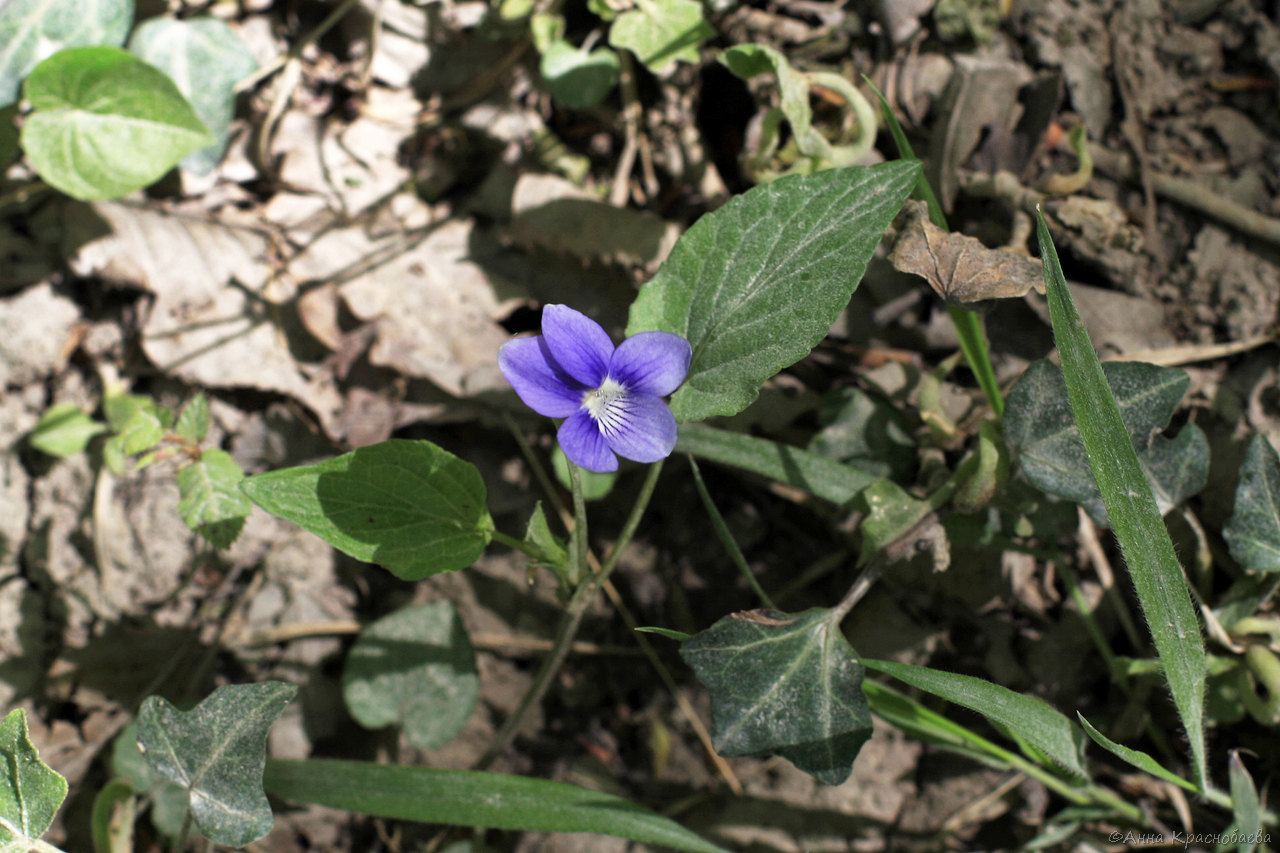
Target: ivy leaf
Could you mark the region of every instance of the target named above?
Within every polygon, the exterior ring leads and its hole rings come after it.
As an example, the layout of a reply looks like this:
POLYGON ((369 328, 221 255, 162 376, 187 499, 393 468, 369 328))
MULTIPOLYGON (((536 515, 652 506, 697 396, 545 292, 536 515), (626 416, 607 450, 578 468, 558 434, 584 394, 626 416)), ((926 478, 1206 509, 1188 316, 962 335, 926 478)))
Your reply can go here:
POLYGON ((191 711, 181 712, 161 697, 151 696, 145 700, 138 715, 138 743, 154 773, 185 789, 194 823, 204 836, 215 843, 235 847, 244 846, 269 832, 273 822, 271 809, 261 787, 266 759, 266 740, 269 728, 297 692, 297 686, 278 682, 219 687, 191 711))
POLYGON ((767 610, 755 610, 732 614, 682 644, 681 655, 711 692, 713 741, 716 751, 729 758, 774 751, 825 783, 837 786, 850 776, 854 760, 871 733, 871 717, 862 686, 864 671, 829 610, 814 608, 797 615, 767 610))
POLYGON ((600 103, 617 84, 620 73, 620 63, 616 53, 608 48, 599 48, 589 53, 574 47, 566 41, 557 40, 550 43, 542 54, 540 72, 552 97, 561 104, 572 109, 588 109, 600 103))
POLYGON ((34 168, 48 184, 76 199, 90 201, 120 197, 157 181, 188 153, 212 143, 212 137, 182 94, 164 73, 116 47, 81 47, 61 51, 38 65, 26 80, 24 93, 32 108, 22 127, 20 141, 34 168))
POLYGON ((244 472, 236 461, 224 450, 210 449, 202 453, 201 458, 181 468, 176 474, 180 497, 178 510, 187 526, 207 540, 216 548, 228 548, 239 534, 253 505, 239 487, 244 478, 244 472))
POLYGON ((65 458, 83 452, 92 438, 107 431, 107 425, 94 419, 76 404, 67 402, 54 405, 44 413, 28 437, 28 443, 37 450, 58 458, 65 458))
POLYGON ((25 850, 46 831, 67 794, 68 786, 65 779, 41 760, 29 737, 25 710, 20 708, 11 711, 0 723, 0 771, 0 849, 25 850))
MULTIPOLYGON (((1030 365, 1009 393, 1004 420, 1005 437, 1023 477, 1044 492, 1080 503, 1100 526, 1109 526, 1109 520, 1067 398, 1066 384, 1059 366, 1042 359, 1030 365)), ((1207 440, 1198 426, 1189 423, 1172 440, 1155 434, 1167 424, 1190 381, 1185 371, 1137 362, 1107 362, 1101 367, 1119 406, 1121 416, 1162 515, 1200 490, 1207 480, 1209 458, 1207 440)))
POLYGON ((1249 571, 1266 573, 1280 572, 1280 456, 1264 435, 1258 434, 1253 437, 1239 476, 1233 513, 1223 532, 1233 558, 1249 571))
POLYGON ((402 579, 414 580, 471 566, 490 541, 493 524, 486 506, 486 489, 477 468, 429 442, 393 439, 312 465, 277 470, 247 478, 241 486, 251 500, 266 511, 309 530, 343 552, 362 560, 379 563, 402 579))
POLYGON ((134 13, 134 0, 10 0, 0 5, 0 107, 16 102, 21 82, 39 62, 65 48, 88 45, 122 45, 127 37, 134 13))
POLYGON ((881 236, 914 187, 919 174, 918 162, 901 161, 870 166, 828 170, 813 175, 789 177, 756 187, 701 218, 679 240, 665 263, 632 305, 627 335, 655 329, 679 334, 690 341, 693 351, 688 377, 670 402, 677 421, 700 421, 712 415, 734 415, 750 404, 766 380, 808 354, 825 336, 857 286, 881 236))
POLYGON ((695 0, 643 0, 638 7, 619 15, 610 29, 609 40, 612 47, 631 50, 654 74, 661 73, 675 61, 698 62, 698 48, 705 40, 714 36, 715 32, 704 19, 701 4, 695 0))
POLYGON ((196 114, 217 141, 184 157, 180 163, 184 168, 201 175, 210 173, 222 158, 235 108, 235 85, 256 69, 257 63, 252 53, 223 21, 210 17, 183 19, 156 17, 139 26, 130 39, 129 50, 141 59, 166 73, 192 105, 196 114))
POLYGON ((361 725, 372 730, 396 723, 401 726, 410 744, 424 750, 447 744, 462 729, 479 699, 479 682, 474 653, 465 627, 450 602, 443 600, 399 610, 367 626, 360 634, 347 659, 343 677, 343 696, 352 715, 361 725))

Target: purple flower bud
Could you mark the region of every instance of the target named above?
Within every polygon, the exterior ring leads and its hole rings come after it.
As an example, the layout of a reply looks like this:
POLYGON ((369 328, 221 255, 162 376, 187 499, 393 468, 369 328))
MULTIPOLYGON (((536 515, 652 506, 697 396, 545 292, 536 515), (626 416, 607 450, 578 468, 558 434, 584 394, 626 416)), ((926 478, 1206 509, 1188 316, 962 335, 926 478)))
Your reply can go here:
POLYGON ((499 348, 499 367, 524 403, 541 415, 565 419, 557 435, 566 456, 579 467, 600 473, 618 470, 617 454, 634 461, 652 463, 671 454, 677 439, 677 422, 662 398, 674 392, 686 378, 691 358, 690 342, 676 334, 649 331, 630 337, 616 348, 601 326, 578 311, 562 305, 544 306, 542 335, 511 340, 499 348))

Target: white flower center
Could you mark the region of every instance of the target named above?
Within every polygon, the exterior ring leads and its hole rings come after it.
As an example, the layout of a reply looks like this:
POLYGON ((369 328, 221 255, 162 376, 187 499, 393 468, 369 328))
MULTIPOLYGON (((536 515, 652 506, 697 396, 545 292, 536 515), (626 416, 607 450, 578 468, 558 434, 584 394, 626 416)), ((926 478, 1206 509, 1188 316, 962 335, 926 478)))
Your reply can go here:
POLYGON ((596 422, 609 426, 614 412, 614 405, 627 396, 627 390, 622 384, 611 378, 606 378, 599 388, 585 393, 582 399, 582 405, 596 422))

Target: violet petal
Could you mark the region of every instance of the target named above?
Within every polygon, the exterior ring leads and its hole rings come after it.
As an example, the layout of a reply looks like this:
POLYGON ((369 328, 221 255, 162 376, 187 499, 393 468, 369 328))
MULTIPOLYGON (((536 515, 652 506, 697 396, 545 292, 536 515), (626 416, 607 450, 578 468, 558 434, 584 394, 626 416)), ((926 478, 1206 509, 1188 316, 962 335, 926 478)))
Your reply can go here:
POLYGON ((677 424, 668 406, 658 397, 645 394, 630 393, 611 402, 599 416, 599 428, 611 449, 625 458, 644 463, 656 462, 667 457, 673 451, 677 438, 677 424))
POLYGON ((570 416, 563 422, 558 431, 558 439, 561 447, 570 461, 582 468, 599 474, 618 470, 618 460, 596 423, 584 409, 570 416))
POLYGON ((654 331, 640 333, 627 338, 616 350, 610 363, 610 376, 620 382, 631 391, 661 397, 673 393, 686 378, 691 358, 691 348, 687 339, 671 333, 654 331))
POLYGON ((499 367, 522 401, 537 413, 548 417, 559 418, 568 417, 581 408, 583 395, 587 389, 579 385, 558 366, 546 347, 542 336, 513 339, 500 346, 498 357, 499 367))
POLYGON ((614 351, 612 340, 599 324, 582 313, 563 305, 546 305, 542 314, 542 333, 553 357, 563 370, 579 382, 590 388, 598 387, 607 375, 610 361, 614 351))

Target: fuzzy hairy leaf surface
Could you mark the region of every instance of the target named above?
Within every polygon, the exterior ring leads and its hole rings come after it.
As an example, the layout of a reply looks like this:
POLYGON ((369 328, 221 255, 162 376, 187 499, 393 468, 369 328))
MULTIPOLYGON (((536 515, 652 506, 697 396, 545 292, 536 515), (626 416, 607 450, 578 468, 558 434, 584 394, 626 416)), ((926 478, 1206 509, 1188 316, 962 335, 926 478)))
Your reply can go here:
POLYGON ((864 660, 867 668, 885 673, 925 691, 978 712, 1051 759, 1054 765, 1080 781, 1088 778, 1081 761, 1081 742, 1076 728, 1067 717, 1040 699, 1015 692, 999 685, 970 676, 896 662, 864 660))
POLYGON ((693 353, 687 380, 670 400, 677 421, 699 421, 713 415, 734 415, 752 402, 767 379, 804 357, 823 339, 857 287, 880 238, 912 190, 919 175, 919 163, 901 162, 828 170, 813 175, 789 177, 750 190, 701 218, 680 238, 666 262, 632 304, 627 335, 656 329, 681 335, 691 342, 693 353))
POLYGON ((1038 217, 1037 229, 1055 340, 1062 361, 1068 399, 1116 537, 1118 541, 1189 744, 1196 782, 1204 789, 1208 784, 1207 757, 1204 726, 1207 662, 1201 629, 1181 566, 1134 447, 1122 413, 1071 296, 1043 215, 1038 217))

